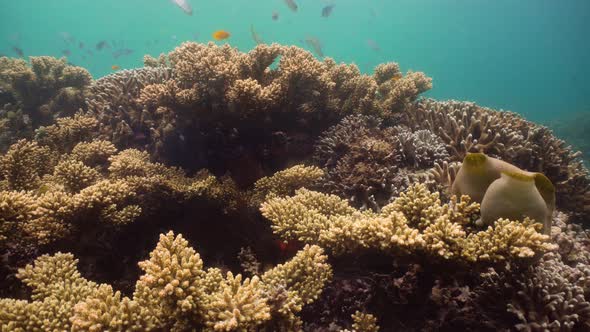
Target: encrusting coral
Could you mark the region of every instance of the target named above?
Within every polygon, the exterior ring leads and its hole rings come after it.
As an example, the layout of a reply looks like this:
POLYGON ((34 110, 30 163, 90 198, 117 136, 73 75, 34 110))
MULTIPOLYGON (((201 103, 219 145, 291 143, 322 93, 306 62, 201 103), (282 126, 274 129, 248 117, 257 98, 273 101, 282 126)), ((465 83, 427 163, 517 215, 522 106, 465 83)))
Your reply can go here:
POLYGON ((0 140, 0 151, 4 151, 11 144, 20 138, 31 138, 33 131, 41 125, 51 124, 57 117, 70 116, 83 107, 85 91, 92 79, 90 74, 86 69, 67 64, 66 60, 45 56, 30 57, 29 62, 22 59, 14 59, 0 56, 0 90, 2 94, 0 101, 0 140))
POLYGON ((397 253, 414 254, 424 253, 440 258, 468 262, 493 262, 531 258, 538 254, 554 248, 548 236, 538 233, 542 226, 526 219, 521 222, 501 219, 481 232, 474 229, 474 220, 479 210, 479 204, 470 202, 468 197, 464 196, 458 201, 455 197, 448 204, 442 204, 437 193, 430 193, 422 183, 411 187, 398 198, 377 213, 369 211, 361 212, 351 207, 347 202, 336 196, 301 189, 296 192, 295 196, 271 198, 261 205, 261 214, 271 221, 273 230, 284 239, 295 239, 306 243, 317 244, 330 249, 335 255, 357 252, 364 250, 375 250, 393 254, 397 253))
POLYGON ((230 272, 224 277, 218 268, 204 269, 202 260, 183 237, 170 232, 161 235, 157 245, 150 255, 150 259, 139 263, 144 273, 137 282, 133 298, 125 297, 108 285, 95 283, 82 277, 76 268, 77 262, 73 255, 60 253, 41 256, 32 264, 20 270, 18 277, 32 289, 31 301, 7 299, 0 299, 0 326, 3 331, 36 331, 59 330, 86 331, 184 331, 199 327, 204 331, 272 331, 274 326, 293 326, 298 320, 296 315, 301 309, 301 305, 314 301, 323 287, 331 278, 331 267, 326 262, 327 258, 318 246, 306 246, 289 262, 279 265, 259 276, 243 279, 241 275, 234 275, 230 272), (280 290, 286 296, 279 302, 273 295, 280 290))

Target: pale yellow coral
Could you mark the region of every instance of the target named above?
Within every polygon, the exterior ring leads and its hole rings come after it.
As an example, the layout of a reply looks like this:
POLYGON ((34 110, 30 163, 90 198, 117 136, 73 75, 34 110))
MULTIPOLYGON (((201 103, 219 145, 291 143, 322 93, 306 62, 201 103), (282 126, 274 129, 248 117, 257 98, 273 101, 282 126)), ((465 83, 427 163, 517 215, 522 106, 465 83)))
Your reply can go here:
POLYGON ((117 181, 102 180, 93 185, 83 189, 78 194, 74 196, 74 205, 77 210, 96 216, 103 222, 119 225, 130 223, 138 216, 141 211, 141 207, 130 205, 126 205, 126 201, 135 194, 131 189, 127 182, 121 180, 117 181))
POLYGON ((441 204, 437 194, 430 193, 422 183, 411 187, 395 201, 383 208, 380 213, 356 210, 348 205, 347 201, 333 195, 328 195, 303 189, 297 191, 295 196, 270 198, 260 206, 262 214, 271 221, 273 230, 284 239, 295 239, 307 243, 320 245, 330 249, 335 254, 352 253, 364 250, 377 250, 390 254, 404 253, 409 254, 423 252, 445 259, 464 260, 471 262, 482 261, 495 261, 526 258, 552 249, 549 237, 538 233, 537 226, 526 219, 522 222, 498 220, 495 227, 481 232, 476 232, 474 221, 479 211, 479 204, 471 202, 467 196, 463 196, 458 203, 454 196, 448 204, 441 204))
POLYGON ((85 165, 82 161, 66 160, 56 164, 53 175, 56 181, 63 185, 66 191, 72 193, 76 193, 85 188, 95 183, 100 178, 100 174, 94 169, 85 165))
POLYGON ((150 259, 139 263, 144 273, 137 282, 133 298, 125 297, 108 285, 95 283, 82 278, 76 267, 77 262, 71 254, 42 255, 16 275, 32 290, 32 302, 9 299, 0 299, 0 326, 3 331, 127 331, 185 331, 189 330, 238 331, 260 331, 265 329, 265 324, 274 318, 273 326, 283 326, 290 330, 299 330, 302 321, 294 315, 299 312, 302 306, 315 300, 331 277, 331 268, 321 248, 314 246, 307 246, 296 254, 293 259, 270 270, 260 277, 256 276, 243 280, 241 276, 230 273, 224 278, 219 268, 203 269, 203 263, 199 256, 183 237, 170 232, 161 236, 157 246, 150 254, 150 259))
POLYGON ((271 318, 270 309, 263 295, 263 286, 259 279, 256 275, 251 279, 246 278, 242 283, 242 276, 239 274, 235 276, 230 272, 228 272, 225 280, 221 283, 219 291, 213 295, 207 308, 206 320, 208 325, 216 331, 257 331, 256 327, 260 325, 271 318))
POLYGON ((332 269, 322 248, 318 246, 307 245, 302 249, 291 260, 283 264, 280 264, 262 275, 262 279, 269 288, 283 286, 290 291, 295 293, 302 304, 307 304, 313 302, 320 294, 324 286, 332 277, 332 269))
POLYGON ((95 140, 90 142, 83 142, 79 143, 74 147, 69 156, 72 159, 82 162, 87 166, 94 167, 105 164, 111 156, 115 154, 117 150, 111 142, 103 140, 95 140))
POLYGON ((58 253, 53 256, 45 255, 38 257, 33 265, 27 265, 24 269, 20 269, 17 277, 32 289, 32 302, 16 301, 9 299, 0 299, 0 309, 6 308, 8 315, 0 315, 0 326, 5 327, 11 331, 59 331, 70 330, 71 326, 69 319, 72 316, 75 304, 90 295, 97 290, 98 285, 81 277, 76 267, 77 262, 71 254, 58 253))
POLYGON ((56 119, 56 124, 49 126, 39 128, 36 132, 36 140, 42 145, 48 146, 55 150, 62 152, 67 151, 71 151, 75 145, 81 142, 91 140, 94 131, 98 124, 98 120, 91 116, 83 115, 79 113, 72 117, 62 118, 56 119))
POLYGON ((26 192, 10 191, 0 191, 0 243, 4 244, 4 242, 10 239, 15 240, 22 240, 23 232, 23 226, 35 216, 35 198, 26 192))
POLYGON ((425 228, 433 220, 432 216, 429 212, 429 207, 437 206, 441 204, 438 193, 433 193, 429 192, 425 185, 418 184, 410 187, 391 203, 382 208, 381 214, 387 215, 392 211, 401 211, 408 219, 408 221, 412 227, 425 228))
POLYGON ((359 312, 361 311, 357 311, 351 316, 354 322, 352 326, 354 332, 378 332, 379 328, 377 324, 377 319, 371 314, 365 313, 359 312))
POLYGON ((90 332, 113 331, 126 331, 137 332, 154 330, 156 327, 153 323, 148 315, 146 308, 142 307, 136 302, 127 297, 123 297, 119 291, 114 292, 111 286, 107 285, 100 285, 95 292, 74 306, 74 314, 70 319, 72 326, 70 331, 86 331, 90 332))
MULTIPOLYGON (((180 235, 176 236, 170 232, 165 235, 161 234, 160 239, 156 247, 150 254, 150 259, 139 263, 140 268, 145 272, 137 283, 134 297, 141 305, 152 308, 151 314, 158 320, 165 324, 177 317, 204 314, 201 304, 204 296, 202 284, 202 280, 205 276, 203 269, 203 263, 198 253, 188 246, 188 242, 180 235)), ((195 316, 192 320, 199 320, 195 316)))
POLYGON ((52 153, 47 147, 39 146, 36 142, 32 142, 25 140, 21 140, 11 146, 4 156, 0 157, 0 174, 6 181, 10 189, 17 190, 29 190, 34 188, 39 183, 40 177, 50 171, 52 163, 52 153))
POLYGON ((542 228, 542 224, 537 223, 529 218, 525 218, 522 222, 504 219, 500 219, 483 231, 469 235, 466 240, 463 255, 468 261, 500 261, 508 259, 521 258, 531 258, 539 253, 555 249, 555 245, 549 243, 550 237, 539 232, 542 228))
POLYGON ((297 165, 276 173, 271 176, 262 178, 255 182, 252 198, 252 205, 257 206, 269 197, 284 196, 293 194, 296 189, 306 186, 312 185, 323 176, 323 172, 320 168, 313 166, 297 165))

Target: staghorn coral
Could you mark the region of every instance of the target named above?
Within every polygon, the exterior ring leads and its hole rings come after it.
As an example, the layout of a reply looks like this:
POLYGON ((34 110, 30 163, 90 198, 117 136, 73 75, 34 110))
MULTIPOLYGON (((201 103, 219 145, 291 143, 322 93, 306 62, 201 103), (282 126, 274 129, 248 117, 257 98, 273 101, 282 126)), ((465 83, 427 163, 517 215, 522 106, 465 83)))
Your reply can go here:
POLYGON ((261 205, 261 213, 273 223, 272 229, 284 239, 296 239, 303 242, 318 244, 332 250, 336 255, 370 249, 391 253, 415 254, 423 252, 436 257, 468 262, 495 262, 507 260, 520 260, 533 257, 537 254, 553 249, 548 236, 538 233, 539 225, 526 219, 522 222, 503 220, 497 221, 494 226, 479 232, 472 227, 475 214, 479 208, 478 204, 470 203, 467 196, 463 196, 459 202, 455 199, 447 204, 441 204, 437 193, 433 194, 427 191, 424 185, 418 184, 409 188, 406 193, 384 208, 377 214, 369 211, 361 212, 351 207, 344 201, 336 196, 319 193, 303 189, 298 190, 294 197, 270 199, 261 205))
POLYGON ((33 196, 26 192, 22 191, 11 192, 9 191, 0 191, 0 247, 8 247, 10 242, 21 240, 24 234, 24 230, 23 225, 29 220, 33 219, 35 216, 35 210, 34 206, 35 200, 33 196))
POLYGON ((234 277, 232 273, 228 272, 226 278, 222 283, 219 290, 210 301, 208 306, 207 320, 207 324, 216 331, 233 331, 239 328, 242 330, 255 330, 256 327, 271 319, 270 308, 263 296, 264 289, 262 284, 256 275, 250 279, 246 278, 242 283, 242 278, 239 274, 234 277))
POLYGON ((258 180, 254 185, 251 201, 251 205, 258 207, 262 202, 271 197, 286 196, 293 194, 296 189, 306 186, 314 185, 323 175, 323 171, 315 166, 309 166, 297 165, 276 173, 269 177, 265 177, 258 180))
POLYGON ((52 151, 49 148, 41 146, 35 142, 31 142, 23 139, 17 142, 10 147, 6 154, 0 157, 0 179, 6 182, 7 189, 16 190, 29 190, 35 188, 39 183, 41 176, 50 172, 53 161, 52 151))
POLYGON ((590 203, 590 177, 579 157, 581 153, 574 153, 565 142, 555 137, 548 128, 527 121, 515 113, 493 110, 477 106, 473 103, 453 101, 441 102, 427 99, 418 102, 413 109, 405 113, 404 123, 415 130, 428 129, 440 137, 446 145, 453 161, 461 161, 468 152, 480 152, 501 159, 522 169, 545 174, 555 186, 558 208, 571 213, 580 221, 587 219, 590 203))
POLYGON ((360 332, 378 332, 379 328, 376 323, 377 322, 376 318, 372 315, 367 313, 363 313, 358 311, 351 316, 354 322, 352 326, 353 331, 360 332))
POLYGON ((39 256, 33 265, 28 265, 19 271, 18 276, 26 285, 32 289, 31 302, 20 300, 0 299, 0 326, 2 330, 17 331, 32 331, 69 330, 71 325, 69 319, 73 314, 76 303, 82 300, 97 290, 98 285, 81 277, 76 268, 77 260, 70 254, 58 253, 52 256, 47 255, 39 256))
POLYGON ((35 139, 39 144, 49 147, 60 152, 68 152, 72 150, 75 145, 82 142, 91 140, 97 127, 98 121, 93 117, 78 113, 71 117, 60 118, 56 120, 56 124, 49 126, 41 127, 36 130, 35 139))
POLYGON ((75 145, 69 155, 69 157, 74 160, 79 161, 90 167, 95 167, 106 164, 110 157, 118 151, 111 142, 103 140, 94 140, 90 142, 81 142, 75 145))
POLYGON ((65 59, 57 59, 52 57, 43 56, 39 57, 30 57, 28 64, 25 60, 0 57, 0 88, 4 96, 0 100, 0 123, 4 123, 5 128, 2 132, 0 151, 4 151, 10 144, 21 138, 31 138, 34 129, 42 125, 51 124, 57 117, 70 116, 84 106, 83 100, 86 89, 92 80, 90 75, 86 69, 69 65, 65 59))
POLYGON ((116 330, 121 331, 155 331, 164 330, 179 331, 201 328, 206 331, 257 331, 265 328, 271 319, 280 321, 286 318, 281 316, 287 309, 292 315, 300 311, 300 307, 282 308, 290 303, 310 303, 316 298, 331 274, 331 269, 319 247, 306 247, 297 254, 293 260, 270 270, 262 276, 243 280, 240 274, 234 276, 230 271, 224 279, 219 269, 211 268, 204 271, 202 260, 183 237, 170 232, 161 236, 157 246, 150 255, 150 259, 139 263, 144 273, 137 282, 133 298, 124 297, 107 284, 97 284, 82 277, 76 267, 78 261, 70 254, 43 255, 20 271, 18 277, 33 290, 30 302, 24 300, 0 299, 0 326, 2 330, 19 331, 65 330, 80 331, 116 330), (278 285, 284 285, 288 295, 285 303, 272 302, 268 289, 275 289, 278 285))

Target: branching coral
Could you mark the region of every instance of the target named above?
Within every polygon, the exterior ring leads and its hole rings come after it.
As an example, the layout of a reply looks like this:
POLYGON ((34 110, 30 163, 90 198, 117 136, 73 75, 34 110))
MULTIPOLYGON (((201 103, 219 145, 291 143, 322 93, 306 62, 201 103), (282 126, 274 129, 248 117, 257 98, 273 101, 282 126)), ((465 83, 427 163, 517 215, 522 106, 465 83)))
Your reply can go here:
MULTIPOLYGON (((202 260, 183 237, 170 232, 161 236, 157 247, 150 255, 150 259, 139 264, 144 273, 137 282, 133 298, 124 297, 106 284, 97 284, 82 277, 76 268, 77 260, 70 254, 58 253, 52 256, 44 255, 20 271, 18 277, 33 290, 31 302, 22 300, 0 299, 0 326, 2 330, 21 331, 63 330, 84 331, 114 330, 121 331, 151 331, 164 330, 181 331, 201 327, 207 331, 256 331, 264 328, 271 319, 283 322, 285 311, 296 315, 302 307, 287 306, 292 303, 306 304, 314 300, 331 276, 331 269, 319 247, 309 246, 300 251, 293 260, 268 271, 261 277, 242 280, 241 274, 235 276, 229 271, 225 279, 217 268, 204 269, 202 260), (286 301, 281 303, 270 297, 278 285, 282 285, 287 294, 286 301)), ((298 319, 294 315, 290 319, 298 319)))
POLYGON ((303 242, 317 244, 330 249, 336 254, 370 249, 383 251, 387 253, 415 253, 423 252, 440 258, 471 262, 492 262, 530 258, 536 254, 553 249, 548 236, 538 233, 538 225, 526 220, 522 222, 503 220, 497 221, 494 226, 480 232, 472 228, 478 205, 470 202, 465 195, 459 202, 453 200, 447 204, 442 204, 438 198, 438 194, 430 194, 423 185, 419 184, 412 187, 402 196, 383 208, 379 214, 357 211, 337 196, 324 194, 302 189, 298 191, 295 196, 286 198, 273 198, 262 204, 261 213, 272 222, 273 230, 285 239, 296 239, 303 242))
POLYGON ((84 106, 83 101, 85 90, 91 81, 91 77, 87 70, 79 67, 68 65, 65 59, 58 59, 50 57, 43 56, 39 57, 30 57, 30 65, 25 60, 0 57, 0 88, 6 95, 0 102, 0 108, 6 110, 0 113, 0 123, 4 122, 7 126, 6 131, 10 133, 10 137, 2 135, 0 150, 4 150, 11 143, 20 138, 30 138, 32 131, 40 125, 47 125, 52 123, 55 118, 72 115, 84 106))
POLYGON ((590 288, 587 282, 590 272, 587 265, 579 265, 572 267, 561 262, 558 254, 547 254, 537 266, 530 267, 523 271, 513 271, 499 274, 494 272, 486 274, 487 280, 479 295, 481 304, 486 307, 485 301, 496 301, 500 299, 506 301, 505 310, 509 314, 506 318, 515 320, 515 329, 521 331, 568 331, 587 330, 590 326, 590 302, 587 298, 590 294, 590 288))
POLYGON ((251 201, 251 205, 258 207, 262 202, 271 197, 292 195, 296 189, 306 186, 311 186, 323 176, 323 171, 315 166, 308 166, 298 165, 279 172, 278 172, 271 176, 259 179, 254 185, 251 201))
POLYGON ((556 187, 557 207, 574 214, 579 219, 584 220, 590 210, 590 176, 579 158, 580 154, 572 151, 565 142, 555 137, 548 128, 534 124, 511 112, 496 111, 478 106, 472 103, 452 101, 442 102, 431 100, 423 100, 418 103, 414 109, 405 113, 406 118, 404 122, 410 127, 416 129, 427 129, 438 135, 444 142, 453 160, 461 161, 468 152, 481 152, 508 162, 528 171, 544 173, 556 187))
MULTIPOLYGON (((330 58, 320 62, 310 53, 294 46, 260 45, 246 54, 227 45, 185 43, 162 58, 157 67, 144 68, 144 72, 155 73, 141 79, 141 88, 125 95, 122 88, 110 89, 108 85, 124 85, 118 82, 136 73, 126 72, 96 82, 93 87, 100 96, 88 101, 90 112, 98 118, 101 125, 101 138, 112 140, 119 148, 130 147, 145 148, 159 160, 178 162, 178 155, 183 155, 182 163, 201 163, 203 151, 211 150, 209 157, 214 165, 220 157, 225 164, 230 156, 234 160, 243 158, 271 164, 261 166, 276 169, 276 164, 285 167, 285 156, 300 158, 294 150, 312 144, 312 139, 328 126, 349 114, 360 113, 373 114, 399 112, 430 85, 417 82, 429 79, 412 72, 398 82, 390 77, 404 77, 399 73, 380 72, 380 82, 373 76, 363 75, 355 65, 338 64, 330 58), (128 96, 135 98, 130 105, 119 106, 128 96), (282 144, 275 144, 274 137, 286 137, 282 144), (265 123, 264 130, 259 130, 261 120, 265 123), (389 106, 384 110, 380 105, 386 102, 389 106), (388 85, 379 92, 379 85, 388 85), (199 144, 201 148, 194 150, 194 144, 199 144), (223 151, 232 150, 229 156, 223 151), (166 75, 154 74, 166 71, 166 75)), ((197 167, 212 168, 202 163, 197 167)))
POLYGON ((448 159, 448 155, 443 144, 438 137, 428 130, 411 131, 406 127, 402 126, 383 128, 380 119, 359 115, 354 115, 345 118, 338 124, 323 133, 316 145, 314 156, 315 161, 326 169, 326 175, 321 184, 322 188, 330 193, 345 197, 355 206, 363 209, 370 208, 377 211, 402 192, 413 182, 425 180, 426 175, 422 173, 436 161, 442 162, 448 159))
POLYGON ((38 184, 42 176, 50 171, 53 161, 51 150, 36 143, 24 140, 21 140, 11 146, 5 155, 0 157, 0 179, 6 182, 8 188, 14 190, 29 190, 35 188, 38 184))
MULTIPOLYGON (((2 227, 1 236, 8 238, 10 233, 20 234, 19 241, 33 241, 41 246, 64 238, 73 238, 105 229, 127 225, 141 215, 150 215, 167 203, 181 204, 188 201, 207 197, 224 205, 228 210, 237 207, 239 200, 247 199, 231 186, 231 181, 218 182, 213 176, 205 174, 192 178, 187 177, 183 171, 150 161, 147 153, 132 149, 118 152, 111 142, 98 140, 88 141, 90 132, 87 125, 96 123, 91 117, 78 116, 59 119, 58 124, 46 128, 43 136, 38 138, 39 142, 22 140, 14 144, 0 160, 0 181, 6 190, 2 192, 3 211, 0 215, 2 227), (30 190, 25 193, 19 190, 30 190)), ((18 252, 19 245, 12 248, 18 252)))
POLYGON ((125 70, 104 77, 93 82, 89 89, 89 96, 86 100, 89 115, 95 118, 100 124, 99 134, 101 138, 111 141, 119 147, 144 147, 142 137, 148 135, 150 127, 158 127, 157 121, 162 120, 155 114, 151 114, 144 110, 142 106, 136 102, 141 90, 148 85, 166 82, 171 78, 171 71, 167 68, 144 68, 132 70, 125 70), (143 131, 133 131, 133 129, 142 124, 143 131))

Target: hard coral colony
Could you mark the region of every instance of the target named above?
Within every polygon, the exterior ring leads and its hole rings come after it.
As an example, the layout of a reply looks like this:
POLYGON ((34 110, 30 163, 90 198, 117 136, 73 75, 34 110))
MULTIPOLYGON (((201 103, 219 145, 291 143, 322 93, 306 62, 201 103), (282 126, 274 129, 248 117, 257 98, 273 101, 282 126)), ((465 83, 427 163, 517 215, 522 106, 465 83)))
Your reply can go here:
POLYGON ((0 250, 3 256, 1 268, 0 330, 5 331, 335 331, 462 330, 582 331, 590 329, 590 242, 586 229, 590 215, 590 175, 573 151, 546 128, 527 121, 513 113, 496 111, 465 102, 419 99, 419 95, 431 88, 431 79, 419 72, 402 73, 396 63, 379 64, 372 75, 363 75, 355 65, 340 64, 329 58, 319 60, 300 47, 261 44, 245 54, 230 46, 189 42, 158 58, 145 56, 145 68, 124 70, 93 81, 85 69, 48 57, 21 59, 0 58, 0 250), (288 242, 292 252, 277 249, 277 240, 288 242))

